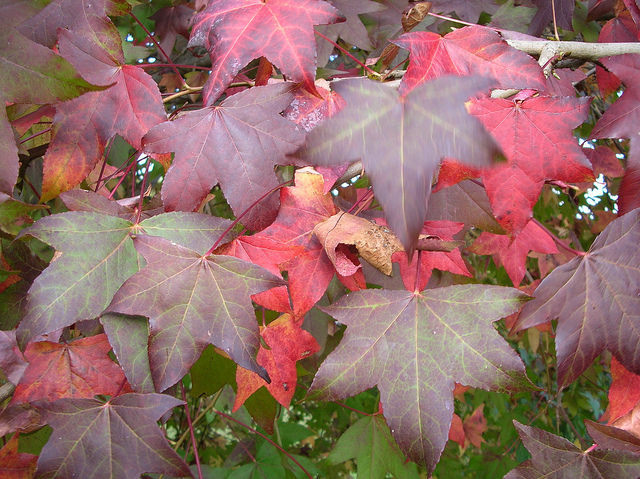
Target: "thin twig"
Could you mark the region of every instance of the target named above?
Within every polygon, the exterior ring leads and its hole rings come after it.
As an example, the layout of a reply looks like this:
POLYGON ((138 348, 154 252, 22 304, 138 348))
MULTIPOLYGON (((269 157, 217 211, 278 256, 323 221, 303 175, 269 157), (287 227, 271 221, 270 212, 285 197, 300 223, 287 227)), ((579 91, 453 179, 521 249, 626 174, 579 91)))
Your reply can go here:
POLYGON ((180 387, 181 391, 182 399, 185 403, 185 410, 187 421, 189 431, 193 448, 194 456, 196 463, 198 474, 198 479, 203 479, 200 461, 195 438, 194 430, 189 409, 189 405, 187 401, 185 389, 182 381, 180 381, 180 387))
POLYGON ((333 45, 354 61, 364 69, 370 74, 376 77, 381 77, 381 75, 367 66, 354 56, 347 50, 318 31, 314 30, 316 35, 324 39, 333 45))

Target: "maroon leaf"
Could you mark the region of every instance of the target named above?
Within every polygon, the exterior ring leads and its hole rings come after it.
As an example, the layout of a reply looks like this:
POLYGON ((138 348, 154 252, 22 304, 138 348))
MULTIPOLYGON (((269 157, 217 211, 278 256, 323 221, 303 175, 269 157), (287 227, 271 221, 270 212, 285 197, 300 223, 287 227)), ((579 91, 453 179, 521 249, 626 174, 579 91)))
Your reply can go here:
POLYGON ((557 26, 568 30, 573 30, 572 21, 575 4, 575 0, 533 0, 533 2, 538 8, 536 14, 530 24, 528 33, 534 35, 539 35, 550 22, 555 21, 557 26))
MULTIPOLYGON (((291 84, 279 84, 253 88, 236 94, 228 98, 219 106, 213 106, 187 113, 175 120, 161 124, 151 130, 143 140, 145 151, 161 153, 175 151, 176 155, 163 183, 162 196, 166 209, 191 211, 197 208, 213 186, 219 182, 224 193, 237 216, 278 184, 273 168, 277 164, 289 163, 285 156, 295 150, 303 143, 304 135, 294 124, 279 115, 293 99, 291 84)), ((278 204, 277 195, 272 195, 261 201, 259 208, 253 208, 242 221, 254 230, 262 229, 272 222, 277 212, 278 204)))
POLYGON ((583 451, 567 440, 563 438, 537 428, 526 426, 514 421, 515 426, 525 446, 533 457, 506 475, 504 479, 540 479, 544 478, 571 479, 591 479, 637 477, 640 473, 640 456, 629 452, 597 448, 587 451, 583 451))
POLYGON ((127 281, 114 297, 108 311, 134 315, 143 315, 150 318, 149 356, 152 374, 156 390, 163 391, 177 382, 186 374, 207 344, 211 343, 227 352, 235 362, 264 376, 264 369, 256 364, 255 358, 259 344, 259 330, 249 296, 282 284, 282 280, 260 267, 232 257, 219 255, 203 257, 201 253, 186 248, 161 238, 141 235, 135 238, 136 249, 147 259, 147 266, 127 281))
POLYGON ((0 475, 5 479, 29 479, 33 477, 36 470, 36 463, 38 456, 31 454, 18 452, 18 435, 14 435, 0 450, 0 475))
POLYGON ((519 330, 538 325, 557 318, 556 343, 559 387, 564 387, 571 383, 590 365, 594 358, 606 350, 610 350, 626 368, 640 374, 640 353, 637 346, 640 340, 636 325, 640 318, 638 295, 640 291, 640 257, 637 253, 637 248, 640 243, 640 208, 612 221, 596 239, 587 253, 557 268, 546 277, 535 291, 533 300, 525 305, 514 328, 519 330))
POLYGON ((187 5, 181 4, 176 6, 162 8, 150 17, 150 18, 156 21, 155 32, 160 39, 160 44, 167 55, 171 55, 178 34, 188 39, 190 26, 192 17, 195 15, 195 11, 187 5))
POLYGON ((194 25, 189 46, 200 45, 207 47, 212 59, 212 73, 203 91, 204 104, 210 107, 231 82, 241 68, 254 59, 263 56, 276 66, 291 80, 303 83, 306 89, 315 92, 315 42, 313 25, 333 23, 340 19, 335 8, 325 1, 317 0, 271 0, 267 2, 260 0, 210 0, 206 9, 194 18, 194 25))
POLYGON ((540 67, 532 57, 510 46, 495 32, 487 28, 472 26, 455 30, 443 37, 433 32, 417 32, 407 33, 392 42, 410 51, 410 60, 409 67, 400 85, 400 91, 403 95, 425 81, 449 74, 463 76, 475 74, 496 79, 497 85, 503 88, 529 88, 543 90, 545 86, 545 80, 540 67))
POLYGON ((165 413, 183 402, 172 397, 158 394, 124 394, 105 403, 92 399, 63 399, 40 407, 46 415, 46 421, 54 430, 50 440, 44 447, 38 460, 37 471, 38 477, 49 478, 81 476, 96 479, 138 479, 141 473, 159 473, 177 477, 192 477, 188 467, 169 445, 155 422, 165 413))
POLYGON ((374 187, 376 195, 384 210, 387 221, 407 251, 412 251, 424 222, 433 174, 442 157, 456 157, 475 164, 489 164, 497 148, 481 126, 466 113, 464 101, 479 90, 489 88, 491 81, 477 77, 453 77, 449 76, 420 85, 403 97, 395 90, 386 85, 366 80, 347 80, 338 82, 333 86, 348 104, 329 121, 322 123, 309 133, 306 146, 301 152, 302 158, 320 165, 335 165, 361 158, 374 187))
POLYGON ((166 116, 157 85, 154 80, 139 67, 125 65, 119 33, 110 21, 94 17, 90 21, 91 33, 77 33, 61 29, 59 44, 61 54, 75 66, 84 77, 97 84, 109 86, 106 90, 84 95, 72 101, 59 104, 54 121, 52 140, 45 157, 42 202, 76 186, 89 174, 103 154, 106 143, 118 133, 135 148, 140 149, 142 136, 153 126, 166 120, 166 116))
POLYGON ((62 398, 92 398, 96 395, 115 395, 122 391, 129 390, 126 380, 121 368, 109 358, 108 352, 112 349, 105 334, 80 339, 67 344, 54 343, 47 341, 29 343, 25 351, 25 356, 29 364, 13 395, 12 403, 31 402, 39 400, 52 401, 62 398))
POLYGON ((524 295, 515 289, 480 285, 464 285, 413 292, 370 289, 349 294, 330 306, 320 308, 348 327, 341 342, 322 364, 311 387, 311 396, 329 400, 341 399, 378 385, 385 416, 397 443, 410 459, 424 465, 432 472, 447 440, 453 412, 453 391, 455 383, 495 390, 507 390, 527 383, 523 364, 492 326, 492 322, 518 310, 524 295))
POLYGON ((455 12, 460 19, 470 22, 477 22, 482 12, 493 14, 498 8, 494 0, 431 0, 432 6, 431 11, 438 13, 448 13, 455 12))
POLYGON ((10 331, 0 331, 0 368, 5 377, 16 386, 21 378, 28 364, 17 345, 15 329, 10 331))

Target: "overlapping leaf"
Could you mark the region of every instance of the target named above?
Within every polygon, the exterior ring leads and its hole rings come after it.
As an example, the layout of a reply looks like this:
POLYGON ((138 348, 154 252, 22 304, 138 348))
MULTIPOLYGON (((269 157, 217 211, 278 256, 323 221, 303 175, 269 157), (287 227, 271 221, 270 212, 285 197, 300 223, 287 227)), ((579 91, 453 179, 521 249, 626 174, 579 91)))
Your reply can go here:
POLYGON ((526 261, 529 251, 535 251, 550 254, 559 253, 553 239, 543 228, 531 220, 515 237, 511 238, 506 235, 500 235, 484 232, 477 238, 473 244, 471 251, 480 254, 492 254, 497 265, 503 265, 515 287, 519 286, 526 272, 526 261))
POLYGON ((532 96, 523 100, 491 99, 481 99, 471 103, 470 112, 481 121, 501 146, 508 160, 506 164, 483 171, 481 175, 495 216, 503 227, 510 233, 520 231, 528 222, 545 180, 552 179, 568 182, 582 182, 594 180, 588 162, 571 131, 587 118, 589 99, 585 98, 532 96))
POLYGON ((629 371, 614 357, 611 357, 610 370, 612 380, 608 394, 609 403, 606 411, 601 419, 605 419, 610 424, 626 414, 633 409, 640 400, 640 376, 629 371))
POLYGON ((291 315, 285 314, 262 328, 261 335, 264 342, 268 348, 261 346, 257 356, 257 363, 265 368, 271 380, 270 384, 252 371, 239 367, 236 374, 236 380, 238 388, 233 410, 236 411, 255 391, 264 386, 279 403, 288 408, 294 395, 297 384, 297 375, 296 362, 319 351, 319 345, 310 333, 302 329, 300 322, 295 320, 291 315))
POLYGON ((481 13, 483 12, 492 13, 497 10, 496 2, 492 0, 432 0, 432 11, 439 13, 448 13, 455 12, 458 16, 460 18, 469 22, 477 22, 481 13))
POLYGON ((316 48, 313 25, 333 23, 340 19, 335 8, 323 0, 271 0, 267 2, 260 0, 210 0, 206 9, 194 17, 190 46, 201 45, 206 47, 212 59, 212 73, 203 91, 204 104, 208 106, 212 105, 241 69, 252 60, 264 56, 290 79, 296 82, 302 82, 307 90, 314 91, 316 48))
MULTIPOLYGON (((303 132, 292 123, 279 115, 293 99, 292 84, 279 84, 255 88, 235 94, 227 99, 219 106, 213 106, 188 113, 175 120, 155 127, 143 139, 145 151, 160 153, 175 151, 176 157, 165 178, 162 190, 163 201, 166 209, 191 211, 197 208, 213 186, 219 182, 226 198, 237 216, 278 184, 273 168, 277 164, 289 163, 285 156, 296 150, 304 140, 303 132)), ((260 202, 259 208, 253 208, 243 220, 251 229, 259 230, 271 223, 275 217, 278 206, 277 195, 271 195, 260 202)))
POLYGON ((25 351, 25 357, 29 364, 13 395, 12 403, 29 402, 44 400, 50 402, 62 398, 91 398, 101 394, 114 396, 121 392, 130 391, 122 370, 107 354, 112 349, 105 335, 102 334, 77 340, 67 344, 54 343, 47 341, 29 343, 25 351))
POLYGON ((91 16, 88 21, 92 31, 79 33, 60 29, 59 48, 62 56, 72 63, 85 78, 93 83, 110 87, 103 91, 86 94, 72 101, 57 106, 52 133, 52 140, 45 156, 42 200, 46 201, 76 186, 89 174, 103 154, 106 143, 117 134, 121 136, 135 148, 140 149, 142 136, 153 126, 167 120, 158 88, 154 80, 140 68, 125 64, 120 37, 114 25, 109 20, 91 16))
POLYGON ((558 368, 558 382, 561 388, 571 383, 590 365, 594 358, 606 350, 610 350, 626 368, 640 374, 640 353, 637 346, 640 341, 637 325, 640 320, 640 257, 637 250, 640 239, 640 209, 636 209, 610 223, 596 239, 587 253, 557 268, 545 278, 535 291, 533 300, 525 305, 515 326, 517 330, 528 328, 557 318, 556 345, 558 368))
POLYGON ((419 232, 424 222, 433 174, 442 157, 455 157, 474 164, 489 164, 497 148, 480 124, 466 113, 463 102, 475 93, 490 87, 492 81, 473 77, 444 77, 421 85, 402 98, 394 88, 367 80, 347 80, 336 83, 334 88, 348 104, 329 121, 323 123, 310 132, 305 148, 300 152, 303 158, 318 165, 333 165, 361 159, 374 186, 376 196, 384 209, 387 220, 407 251, 413 250, 419 232))
POLYGON ((377 385, 380 392, 385 416, 395 439, 408 457, 432 471, 447 441, 453 410, 453 391, 455 383, 496 390, 507 390, 526 383, 523 364, 492 326, 492 322, 519 309, 523 295, 515 289, 477 285, 466 285, 427 290, 419 293, 370 289, 349 294, 330 306, 322 309, 348 327, 341 342, 322 364, 312 384, 311 396, 329 400, 344 398, 377 385))
POLYGON ((159 473, 177 477, 192 477, 188 467, 167 442, 156 422, 165 412, 183 403, 173 397, 157 394, 126 394, 112 399, 106 403, 92 399, 61 399, 53 403, 41 405, 41 409, 46 415, 46 421, 53 428, 55 440, 47 442, 40 455, 37 466, 38 477, 54 478, 71 477, 82 477, 96 479, 138 479, 142 473, 159 473))
POLYGON ((114 297, 108 311, 134 315, 142 315, 150 317, 149 357, 154 384, 157 391, 163 391, 177 382, 186 374, 207 344, 213 344, 227 352, 235 362, 266 377, 263 368, 257 365, 255 358, 259 344, 259 331, 249 296, 282 284, 282 280, 260 267, 229 256, 206 256, 161 238, 141 235, 135 238, 136 247, 147 261, 147 266, 127 281, 114 297))
POLYGON ((455 30, 443 37, 433 32, 417 32, 407 33, 392 42, 410 51, 410 62, 409 67, 401 82, 400 93, 405 94, 426 81, 450 74, 461 76, 473 74, 495 78, 499 87, 506 88, 529 88, 544 90, 545 80, 540 67, 531 56, 510 46, 502 40, 499 34, 489 29, 477 26, 470 26, 455 30))
POLYGON ((414 464, 405 464, 404 456, 394 440, 384 419, 380 415, 363 417, 356 422, 339 438, 334 448, 327 458, 331 463, 336 464, 352 459, 356 459, 357 469, 357 479, 385 479, 387 471, 398 479, 417 479, 419 476, 414 464))
POLYGON ((523 425, 514 421, 517 430, 525 446, 533 457, 506 475, 504 479, 540 479, 544 478, 565 479, 613 479, 627 477, 637 477, 640 473, 640 455, 622 451, 597 448, 589 451, 583 451, 566 439, 536 428, 523 425))
POLYGON ((627 87, 621 98, 614 103, 597 122, 591 133, 591 138, 631 138, 631 145, 624 177, 620 189, 620 212, 623 214, 640 206, 640 89, 638 85, 640 78, 640 55, 625 54, 618 57, 610 57, 602 60, 603 64, 625 83, 627 87))
POLYGON ((528 33, 534 35, 539 35, 549 23, 553 21, 557 26, 568 30, 572 30, 572 21, 575 4, 574 0, 553 0, 553 2, 546 0, 533 0, 534 5, 538 8, 536 14, 532 20, 529 27, 528 33))
POLYGON ((30 479, 35 475, 37 456, 32 454, 18 452, 18 435, 14 435, 0 450, 0 475, 6 479, 30 479))

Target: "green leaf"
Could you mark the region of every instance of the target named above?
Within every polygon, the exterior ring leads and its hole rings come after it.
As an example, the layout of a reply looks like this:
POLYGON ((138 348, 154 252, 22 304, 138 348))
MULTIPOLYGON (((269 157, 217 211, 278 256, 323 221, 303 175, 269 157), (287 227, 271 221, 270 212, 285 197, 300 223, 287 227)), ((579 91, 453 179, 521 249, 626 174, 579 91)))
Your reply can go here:
POLYGON ((216 393, 227 384, 235 385, 236 367, 235 363, 229 359, 217 353, 211 344, 205 348, 200 357, 192 367, 190 371, 192 383, 191 395, 195 397, 203 395, 212 395, 216 393))
POLYGON ((334 465, 352 459, 356 459, 357 465, 357 479, 384 479, 388 471, 397 479, 420 478, 414 464, 405 464, 405 458, 392 436, 383 417, 379 416, 367 416, 361 418, 348 429, 340 438, 327 459, 334 465))

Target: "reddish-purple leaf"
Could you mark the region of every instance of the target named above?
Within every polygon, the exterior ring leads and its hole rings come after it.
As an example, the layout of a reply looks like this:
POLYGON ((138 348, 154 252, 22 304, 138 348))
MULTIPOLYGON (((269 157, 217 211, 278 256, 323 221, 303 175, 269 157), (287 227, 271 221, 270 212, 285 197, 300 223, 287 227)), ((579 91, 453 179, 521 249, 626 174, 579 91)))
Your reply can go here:
POLYGON ((18 435, 14 435, 0 450, 0 476, 5 479, 30 479, 34 476, 36 469, 36 463, 38 456, 31 454, 18 452, 18 435))
MULTIPOLYGON (((304 140, 304 134, 291 122, 279 115, 293 99, 292 84, 279 84, 253 88, 233 95, 220 105, 189 112, 175 120, 161 124, 149 131, 143 141, 145 151, 160 153, 175 151, 176 155, 163 183, 162 198, 166 209, 191 211, 197 208, 213 186, 219 182, 225 196, 237 216, 278 184, 273 168, 278 164, 291 163, 285 156, 296 150, 304 140)), ((278 205, 277 195, 273 194, 263 200, 241 220, 253 230, 262 229, 270 224, 276 216, 278 205)))
POLYGON ((116 294, 107 311, 133 315, 143 315, 150 318, 149 356, 152 374, 156 390, 163 391, 177 382, 186 374, 207 344, 211 343, 227 352, 233 360, 242 366, 266 376, 262 367, 258 366, 255 360, 259 344, 259 330, 249 295, 283 284, 282 280, 260 267, 232 257, 217 255, 204 257, 199 253, 161 238, 141 235, 135 238, 136 249, 147 259, 147 266, 128 280, 116 294))
POLYGON ((341 343, 326 359, 316 374, 310 395, 327 400, 341 399, 377 385, 380 392, 385 417, 398 444, 409 458, 433 471, 447 440, 453 413, 453 391, 455 382, 474 387, 504 391, 527 384, 523 363, 492 326, 492 322, 518 310, 524 295, 515 289, 481 285, 464 285, 413 292, 370 289, 349 294, 330 306, 320 308, 348 327, 341 343))
POLYGON ((120 35, 111 21, 95 17, 91 19, 91 32, 78 33, 65 30, 60 31, 59 47, 62 56, 71 62, 85 78, 97 84, 108 86, 104 91, 87 94, 58 106, 54 121, 51 144, 45 156, 42 202, 76 186, 89 174, 103 154, 106 143, 118 133, 135 148, 140 149, 142 136, 153 126, 166 120, 166 116, 158 88, 154 80, 139 67, 124 64, 120 35))
POLYGON ((426 81, 450 74, 461 76, 475 74, 496 79, 496 85, 505 88, 531 88, 541 90, 545 89, 545 79, 540 67, 531 56, 508 45, 499 34, 487 28, 476 26, 455 30, 443 37, 433 32, 417 32, 407 33, 392 42, 410 51, 410 60, 409 67, 400 85, 400 91, 403 95, 426 81))
POLYGON ((532 35, 539 35, 549 23, 553 21, 559 27, 569 30, 573 30, 572 23, 573 14, 575 6, 575 0, 533 0, 533 2, 538 8, 536 14, 530 24, 528 33, 532 35))
MULTIPOLYGON (((629 15, 624 14, 608 21, 602 28, 598 37, 598 41, 602 43, 609 42, 633 42, 638 41, 639 31, 635 24, 629 15)), ((620 86, 620 79, 612 73, 606 70, 602 66, 596 65, 596 76, 599 87, 603 97, 607 97, 617 91, 620 86)))
POLYGON ((331 165, 342 164, 352 160, 362 159, 366 171, 374 186, 376 196, 384 209, 387 221, 408 252, 413 250, 424 221, 434 172, 443 157, 455 157, 467 162, 487 165, 498 150, 493 141, 477 121, 467 114, 463 102, 477 91, 489 88, 492 81, 477 77, 454 77, 448 76, 420 85, 404 96, 389 86, 367 80, 346 80, 335 83, 334 88, 346 101, 346 106, 329 121, 323 122, 309 133, 305 148, 300 152, 303 159, 319 165, 331 165))
POLYGON ((189 5, 179 4, 179 5, 163 8, 159 10, 149 18, 155 20, 155 33, 160 39, 160 44, 167 55, 171 55, 178 34, 188 39, 191 20, 196 13, 189 5))
POLYGON ((640 373, 640 353, 638 349, 640 338, 636 325, 640 318, 640 256, 637 251, 640 240, 640 208, 612 221, 596 239, 587 253, 557 268, 546 277, 535 291, 533 300, 525 305, 514 328, 520 330, 541 324, 557 318, 556 343, 559 386, 564 387, 572 382, 605 350, 611 351, 625 367, 635 373, 640 373))
POLYGON ((494 0, 431 0, 432 5, 431 10, 437 13, 448 13, 455 12, 459 18, 468 22, 477 22, 482 12, 493 14, 498 8, 494 0))
POLYGON ((504 479, 541 479, 545 478, 562 479, 574 479, 631 478, 640 476, 640 455, 624 451, 603 449, 598 447, 592 450, 583 451, 566 439, 536 428, 524 425, 514 421, 515 426, 525 446, 531 454, 532 458, 507 474, 504 479))
POLYGON ((62 399, 50 404, 41 404, 41 409, 46 415, 46 420, 54 431, 41 453, 37 465, 37 477, 48 478, 80 477, 95 479, 138 479, 142 473, 158 473, 178 477, 192 477, 188 467, 170 446, 159 429, 156 422, 164 413, 183 403, 173 397, 157 394, 126 394, 112 399, 106 403, 92 399, 62 399))
POLYGON ((210 0, 206 9, 196 16, 189 46, 200 45, 207 47, 212 59, 212 73, 203 91, 204 105, 211 106, 222 93, 241 69, 252 60, 263 56, 280 69, 290 80, 303 83, 308 90, 314 91, 316 47, 313 25, 334 23, 340 19, 335 8, 323 0, 271 0, 267 2, 260 0, 210 0))
POLYGON ((16 386, 21 378, 28 364, 19 348, 17 344, 15 330, 9 331, 0 331, 0 368, 5 377, 16 386))
POLYGON ((77 340, 67 344, 62 344, 45 341, 29 343, 25 351, 25 356, 29 364, 13 395, 12 403, 30 402, 41 400, 50 402, 62 398, 92 398, 96 395, 116 395, 120 392, 130 391, 122 370, 107 354, 112 349, 105 334, 94 336, 77 340))

